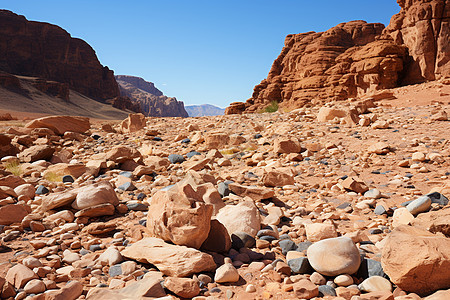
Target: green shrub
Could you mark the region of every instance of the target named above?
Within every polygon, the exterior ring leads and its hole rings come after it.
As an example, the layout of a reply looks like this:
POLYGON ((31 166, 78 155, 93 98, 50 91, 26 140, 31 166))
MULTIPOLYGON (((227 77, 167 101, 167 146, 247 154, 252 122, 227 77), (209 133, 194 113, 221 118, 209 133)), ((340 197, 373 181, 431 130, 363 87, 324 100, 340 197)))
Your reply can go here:
POLYGON ((269 106, 268 105, 265 109, 265 112, 270 113, 272 113, 278 111, 279 108, 278 103, 279 102, 273 101, 272 101, 269 106))

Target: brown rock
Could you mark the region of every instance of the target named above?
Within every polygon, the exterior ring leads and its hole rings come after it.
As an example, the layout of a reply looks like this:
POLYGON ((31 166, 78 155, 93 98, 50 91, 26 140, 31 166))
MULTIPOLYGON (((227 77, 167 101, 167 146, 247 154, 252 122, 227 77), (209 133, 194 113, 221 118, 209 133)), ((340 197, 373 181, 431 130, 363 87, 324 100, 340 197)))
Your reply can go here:
POLYGON ((6 186, 11 188, 15 188, 19 186, 19 185, 26 184, 26 181, 22 178, 18 176, 13 175, 9 175, 5 177, 0 177, 0 186, 6 186))
POLYGON ((103 204, 95 205, 94 206, 85 208, 75 213, 75 217, 92 217, 105 216, 109 216, 114 215, 115 209, 114 205, 107 203, 103 204))
POLYGON ((21 264, 18 264, 9 269, 5 277, 6 281, 7 281, 12 284, 18 289, 24 287, 26 283, 33 279, 37 279, 38 277, 32 270, 21 264))
POLYGON ((94 50, 84 41, 78 38, 73 38, 64 29, 52 24, 28 21, 25 17, 3 9, 0 15, 0 23, 4 25, 0 32, 2 49, 4 54, 0 60, 2 70, 12 74, 39 77, 54 81, 67 83, 70 88, 94 99, 103 100, 114 98, 120 94, 112 71, 100 64, 94 50))
POLYGON ((299 141, 296 139, 280 138, 282 139, 276 139, 274 145, 274 152, 277 153, 300 153, 302 149, 299 141))
POLYGON ((48 176, 48 174, 53 174, 61 176, 67 175, 71 175, 72 177, 77 178, 84 174, 87 170, 87 167, 83 164, 74 164, 62 163, 58 163, 56 164, 50 165, 43 174, 43 178, 44 177, 48 176))
POLYGON ((411 225, 425 229, 433 233, 442 232, 446 237, 450 237, 450 208, 448 207, 441 210, 424 213, 419 214, 412 222, 411 225))
POLYGON ((40 160, 45 160, 49 161, 52 157, 53 153, 56 152, 54 148, 48 145, 36 145, 34 146, 30 146, 32 147, 26 149, 19 154, 19 157, 22 161, 27 162, 34 162, 40 160))
POLYGON ((15 223, 21 223, 23 218, 27 215, 28 215, 28 212, 24 205, 20 204, 8 204, 10 205, 1 206, 0 209, 0 225, 9 225, 15 223))
POLYGON ((333 238, 338 236, 336 230, 334 226, 330 224, 318 223, 313 223, 309 224, 305 224, 306 235, 308 240, 308 241, 315 242, 325 239, 329 238, 333 238))
POLYGON ((146 126, 146 120, 144 115, 140 113, 136 113, 138 114, 129 114, 127 118, 122 121, 119 125, 119 131, 123 133, 130 133, 138 131, 142 129, 146 126))
POLYGON ((84 117, 64 116, 50 116, 33 120, 25 125, 26 128, 47 128, 52 130, 55 134, 62 135, 66 132, 70 132, 83 133, 90 129, 90 125, 89 118, 84 117))
POLYGON ((72 204, 72 208, 79 210, 102 204, 106 204, 108 203, 117 206, 119 203, 119 201, 112 185, 106 181, 101 182, 75 189, 76 196, 75 200, 72 204))
POLYGON ((236 183, 230 183, 229 186, 230 189, 233 193, 242 197, 249 197, 255 201, 260 201, 260 200, 272 198, 275 194, 273 190, 254 186, 248 186, 240 185, 236 183))
POLYGON ((118 290, 114 290, 102 288, 94 288, 90 290, 87 295, 87 300, 99 300, 104 299, 113 300, 136 299, 153 299, 155 298, 164 297, 166 294, 161 284, 162 279, 155 277, 150 277, 150 276, 130 284, 123 288, 118 290))
POLYGON ((206 147, 208 150, 213 149, 220 149, 225 147, 229 142, 229 135, 226 133, 214 133, 207 135, 205 138, 205 143, 206 147))
POLYGON ((388 237, 383 248, 381 261, 384 270, 394 284, 406 291, 416 293, 422 295, 431 293, 439 289, 446 289, 450 288, 450 272, 448 271, 450 267, 450 239, 436 235, 421 229, 405 225, 395 228, 388 237))
POLYGON ((44 298, 41 299, 43 300, 73 300, 78 299, 81 295, 83 291, 83 286, 79 281, 73 280, 69 282, 59 290, 52 290, 42 294, 44 298))
POLYGON ((141 154, 135 149, 125 146, 119 146, 115 147, 106 153, 106 155, 105 159, 108 160, 113 161, 117 163, 121 163, 126 161, 141 157, 141 154))
POLYGON ((178 296, 184 298, 192 298, 196 296, 200 293, 200 289, 198 281, 192 279, 186 278, 169 277, 165 279, 164 283, 164 287, 166 288, 178 296))
POLYGON ((216 216, 216 218, 219 222, 225 226, 227 230, 230 235, 237 232, 244 232, 254 237, 255 237, 258 231, 260 230, 261 224, 259 212, 253 201, 243 201, 236 205, 228 205, 221 209, 216 216))
POLYGON ((194 191, 191 185, 187 184, 180 184, 166 191, 160 190, 153 195, 147 218, 147 227, 154 236, 161 238, 166 241, 170 241, 177 245, 183 245, 199 249, 208 236, 210 228, 210 222, 213 211, 213 206, 205 203, 200 195, 194 191))
POLYGON ((214 270, 216 266, 213 259, 210 255, 188 247, 168 244, 162 240, 157 238, 145 238, 124 249, 121 253, 125 257, 145 263, 150 263, 154 265, 163 273, 168 276, 185 277, 196 273, 214 270))
POLYGON ((269 187, 280 187, 286 185, 293 185, 295 182, 293 174, 291 170, 285 169, 274 169, 268 171, 263 174, 262 180, 264 184, 264 186, 269 187))
POLYGON ((3 134, 0 134, 0 158, 2 158, 6 156, 15 155, 19 152, 19 151, 16 146, 11 143, 12 139, 7 135, 3 134))
POLYGON ((293 288, 296 296, 301 299, 310 299, 319 296, 319 294, 318 287, 309 280, 307 279, 302 279, 294 284, 293 288))
POLYGON ((212 219, 209 233, 207 239, 203 243, 200 249, 202 250, 221 253, 226 253, 230 250, 231 246, 231 240, 230 235, 227 230, 225 226, 218 221, 219 220, 212 219))
POLYGON ((363 182, 357 178, 351 177, 347 177, 341 184, 345 189, 353 191, 361 194, 369 190, 369 189, 364 182, 363 182))

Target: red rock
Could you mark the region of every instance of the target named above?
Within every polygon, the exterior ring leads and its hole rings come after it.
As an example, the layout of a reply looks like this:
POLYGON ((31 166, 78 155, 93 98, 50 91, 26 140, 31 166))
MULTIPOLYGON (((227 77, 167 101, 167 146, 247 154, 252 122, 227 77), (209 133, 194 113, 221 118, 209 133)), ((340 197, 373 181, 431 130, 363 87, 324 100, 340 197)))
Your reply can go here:
POLYGON ((23 218, 27 215, 28 215, 28 212, 26 208, 21 204, 8 204, 10 205, 1 206, 0 209, 0 225, 9 225, 15 223, 21 223, 23 218))
POLYGON ((127 118, 122 121, 119 125, 119 131, 123 133, 130 133, 138 131, 142 129, 146 126, 146 120, 144 115, 140 113, 136 113, 138 114, 129 114, 127 118))
POLYGON ((319 294, 318 287, 309 280, 307 279, 303 279, 295 283, 293 287, 295 295, 300 299, 310 299, 319 296, 319 294))
POLYGON ((34 162, 40 160, 50 160, 55 150, 54 148, 48 145, 37 145, 33 146, 30 146, 32 147, 26 149, 19 154, 19 157, 22 161, 27 162, 34 162))
POLYGON ((24 287, 26 283, 33 279, 37 279, 38 277, 32 270, 21 264, 18 264, 13 267, 9 269, 5 277, 6 281, 7 281, 12 284, 18 289, 24 287))
POLYGON ((50 116, 33 120, 25 125, 26 128, 47 128, 52 130, 55 134, 62 135, 66 132, 71 131, 69 132, 84 133, 90 129, 90 123, 89 118, 84 117, 64 116, 50 116))
POLYGON ((112 71, 100 64, 94 50, 83 40, 71 37, 65 30, 55 25, 27 20, 26 18, 3 9, 0 13, 0 21, 3 25, 0 30, 0 46, 3 54, 0 60, 2 70, 12 74, 39 77, 68 84, 70 88, 94 99, 105 100, 119 96, 119 90, 112 71))
POLYGON ((381 261, 384 272, 388 275, 391 281, 403 290, 416 293, 420 295, 425 295, 440 289, 450 289, 450 238, 447 238, 433 234, 425 230, 410 226, 403 225, 396 228, 390 233, 383 248, 381 261))
POLYGON ((205 203, 200 195, 194 191, 191 185, 187 184, 181 184, 174 187, 167 191, 158 191, 153 195, 147 218, 147 227, 154 236, 161 238, 166 241, 170 241, 177 245, 183 245, 199 249, 208 236, 210 228, 210 221, 213 211, 213 206, 205 203))
POLYGON ((198 281, 188 278, 167 277, 164 282, 164 287, 166 288, 178 296, 184 298, 192 298, 196 296, 200 293, 200 289, 198 281))
POLYGON ((14 146, 11 142, 12 140, 8 135, 4 134, 0 134, 0 158, 2 158, 6 156, 15 155, 19 152, 19 151, 16 146, 14 146))
POLYGON ((183 102, 179 101, 175 98, 166 96, 159 90, 155 87, 153 83, 145 81, 144 79, 138 77, 122 75, 117 75, 116 79, 118 83, 121 95, 129 98, 133 104, 137 105, 140 112, 147 116, 160 117, 188 117, 188 114, 185 109, 183 102))

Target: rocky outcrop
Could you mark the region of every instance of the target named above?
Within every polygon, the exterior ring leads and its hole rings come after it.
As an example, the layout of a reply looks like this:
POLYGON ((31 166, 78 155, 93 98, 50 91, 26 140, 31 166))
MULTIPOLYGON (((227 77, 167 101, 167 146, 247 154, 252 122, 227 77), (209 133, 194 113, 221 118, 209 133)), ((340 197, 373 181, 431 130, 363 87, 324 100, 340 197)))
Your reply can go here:
POLYGON ((117 75, 116 78, 119 85, 120 91, 122 97, 127 97, 132 100, 130 101, 139 107, 139 112, 140 112, 147 116, 160 117, 188 117, 188 114, 185 109, 182 101, 177 101, 177 99, 173 97, 167 97, 150 82, 148 82, 141 78, 132 76, 122 75, 117 75))
MULTIPOLYGON (((378 23, 367 23, 363 21, 354 21, 340 24, 325 32, 318 33, 311 32, 287 36, 283 50, 272 66, 267 78, 255 87, 252 97, 245 104, 245 112, 256 112, 268 106, 274 101, 280 103, 280 107, 289 108, 296 108, 311 103, 315 104, 327 100, 342 100, 382 89, 391 88, 397 86, 399 73, 403 68, 403 60, 405 56, 405 51, 404 47, 397 45, 391 40, 376 40, 382 33, 384 26, 378 23)), ((238 103, 229 108, 225 113, 239 112, 238 103)))
MULTIPOLYGON (((40 22, 28 21, 25 17, 6 10, 0 10, 0 54, 0 70, 12 74, 39 77, 49 81, 54 81, 67 84, 72 89, 96 100, 105 100, 119 96, 119 90, 112 71, 101 65, 94 50, 83 40, 71 37, 65 30, 55 25, 40 22)), ((63 99, 67 98, 68 88, 65 92, 60 90, 61 85, 43 86, 41 82, 38 86, 52 93, 61 94, 63 99)))
POLYGON ((443 0, 398 0, 401 10, 399 13, 393 16, 390 23, 385 30, 384 33, 391 36, 397 44, 404 45, 408 48, 409 57, 406 66, 405 78, 403 80, 402 84, 411 84, 423 82, 429 80, 433 80, 450 75, 450 46, 449 42, 450 32, 450 5, 449 1, 443 0))
POLYGON ((280 108, 290 109, 332 101, 341 100, 372 94, 378 90, 393 88, 407 84, 413 84, 436 79, 450 75, 450 47, 448 43, 450 32, 449 26, 450 6, 445 0, 399 0, 398 2, 402 9, 399 14, 393 16, 388 28, 379 23, 369 24, 363 21, 354 21, 340 24, 325 32, 318 33, 312 32, 290 35, 286 36, 285 45, 280 55, 274 62, 267 78, 254 88, 253 96, 245 103, 234 102, 226 110, 226 114, 262 111, 272 103, 277 102, 280 108))

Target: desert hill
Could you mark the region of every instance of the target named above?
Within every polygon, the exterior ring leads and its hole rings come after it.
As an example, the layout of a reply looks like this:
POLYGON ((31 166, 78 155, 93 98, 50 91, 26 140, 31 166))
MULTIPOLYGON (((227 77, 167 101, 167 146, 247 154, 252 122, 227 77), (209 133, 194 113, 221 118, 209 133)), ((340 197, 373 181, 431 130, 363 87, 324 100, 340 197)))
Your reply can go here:
POLYGON ((201 105, 191 105, 185 106, 185 108, 189 115, 191 117, 212 116, 223 115, 225 111, 225 109, 212 105, 208 104, 205 104, 201 105))

